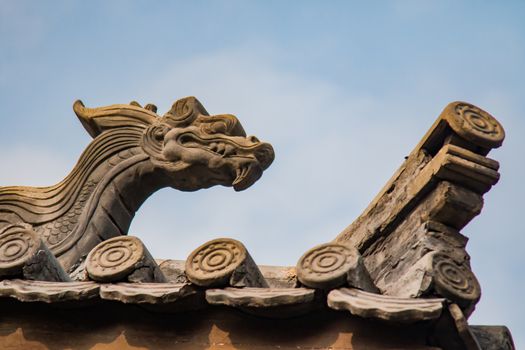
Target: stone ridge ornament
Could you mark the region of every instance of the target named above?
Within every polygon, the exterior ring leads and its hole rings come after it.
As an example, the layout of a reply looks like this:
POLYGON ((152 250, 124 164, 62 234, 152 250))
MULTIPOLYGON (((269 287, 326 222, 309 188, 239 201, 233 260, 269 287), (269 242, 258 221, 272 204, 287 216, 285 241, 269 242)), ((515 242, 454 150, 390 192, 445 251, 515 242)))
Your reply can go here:
POLYGON ((489 148, 495 148, 501 146, 505 137, 505 133, 500 123, 492 116, 488 113, 477 107, 468 103, 462 102, 448 105, 443 112, 443 118, 447 120, 451 128, 459 135, 465 139, 470 141, 481 147, 489 148))
POLYGON ((373 283, 364 265, 360 254, 356 249, 341 244, 327 243, 316 246, 307 251, 299 260, 296 267, 298 280, 303 284, 309 287, 329 290, 335 288, 340 287, 345 285, 376 293, 378 290, 373 283))
POLYGON ((228 286, 239 287, 269 287, 258 267, 242 243, 234 239, 220 238, 205 243, 193 251, 186 260, 185 271, 188 279, 193 283, 199 286, 206 287, 224 287, 228 286))
POLYGON ((433 257, 434 285, 435 290, 441 295, 453 301, 464 309, 468 309, 471 305, 475 305, 480 300, 481 294, 481 289, 476 277, 469 268, 462 264, 458 264, 454 262, 453 258, 441 253, 437 253, 433 257))
POLYGON ((131 282, 164 282, 165 279, 157 264, 142 242, 138 238, 130 236, 118 236, 102 242, 93 249, 88 255, 86 261, 86 269, 89 276, 92 280, 103 282, 117 282, 125 280, 131 282))
POLYGON ((56 259, 41 239, 38 234, 24 225, 12 225, 3 230, 0 230, 0 278, 14 278, 21 277, 27 280, 42 280, 59 282, 71 280, 62 268, 56 259))
POLYGON ((2 275, 13 275, 22 274, 22 270, 24 266, 38 251, 41 244, 40 237, 33 231, 21 228, 16 229, 14 228, 0 235, 0 271, 2 275))
MULTIPOLYGON (((246 134, 238 119, 230 114, 210 115, 196 98, 188 97, 176 101, 168 112, 161 117, 156 114, 156 107, 150 104, 143 108, 138 103, 120 104, 97 108, 86 108, 81 101, 75 102, 73 108, 84 127, 94 139, 82 154, 76 166, 64 180, 53 186, 39 188, 33 187, 0 187, 0 230, 13 225, 26 224, 38 235, 67 271, 72 272, 93 247, 105 240, 127 234, 134 215, 144 201, 154 192, 167 186, 184 191, 193 191, 217 185, 230 186, 239 191, 246 189, 258 180, 275 158, 272 146, 246 134)), ((8 249, 8 255, 14 251, 14 246, 8 249)))

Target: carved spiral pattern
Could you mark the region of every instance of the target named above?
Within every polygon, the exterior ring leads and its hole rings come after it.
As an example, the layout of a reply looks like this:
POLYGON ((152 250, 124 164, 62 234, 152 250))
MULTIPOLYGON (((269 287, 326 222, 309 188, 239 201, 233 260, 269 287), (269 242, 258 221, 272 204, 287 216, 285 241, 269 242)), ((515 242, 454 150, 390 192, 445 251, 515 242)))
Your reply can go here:
POLYGON ((142 140, 142 146, 147 153, 152 156, 156 158, 162 158, 161 154, 163 149, 164 139, 165 134, 170 130, 169 126, 165 124, 160 123, 149 127, 146 130, 144 136, 142 140))
POLYGON ((436 254, 433 259, 434 282, 436 291, 443 296, 457 303, 462 307, 466 307, 473 303, 477 302, 480 298, 481 292, 480 286, 475 276, 467 266, 457 264, 448 256, 441 254, 436 254))
POLYGON ((210 241, 201 246, 192 252, 186 261, 186 274, 189 280, 196 284, 206 286, 212 283, 217 283, 225 278, 229 278, 232 274, 246 258, 246 250, 242 243, 232 239, 225 239, 223 238, 210 241))
POLYGON ((473 105, 465 103, 456 103, 451 111, 452 115, 448 119, 453 130, 461 136, 470 141, 482 147, 492 148, 500 146, 505 136, 504 130, 500 123, 492 116, 488 113, 473 105))
POLYGON ((175 127, 183 127, 188 125, 192 123, 197 117, 201 113, 206 115, 207 114, 204 108, 196 98, 192 97, 188 97, 186 98, 180 99, 175 102, 169 112, 165 114, 163 118, 165 122, 175 127))
POLYGON ((297 264, 297 272, 299 280, 306 285, 314 288, 327 286, 327 284, 336 286, 345 282, 346 275, 351 268, 356 265, 356 261, 359 255, 351 249, 343 245, 329 243, 317 246, 306 252, 299 260, 297 264))
POLYGON ((41 243, 40 239, 37 234, 33 231, 21 228, 15 228, 5 232, 0 235, 0 274, 4 275, 17 274, 21 272, 21 270, 27 261, 37 252, 40 247, 41 243))
POLYGON ((137 264, 141 262, 144 256, 144 247, 141 241, 137 238, 129 236, 119 236, 103 242, 96 246, 89 254, 87 259, 86 268, 88 273, 91 278, 97 281, 118 281, 133 272, 137 264))

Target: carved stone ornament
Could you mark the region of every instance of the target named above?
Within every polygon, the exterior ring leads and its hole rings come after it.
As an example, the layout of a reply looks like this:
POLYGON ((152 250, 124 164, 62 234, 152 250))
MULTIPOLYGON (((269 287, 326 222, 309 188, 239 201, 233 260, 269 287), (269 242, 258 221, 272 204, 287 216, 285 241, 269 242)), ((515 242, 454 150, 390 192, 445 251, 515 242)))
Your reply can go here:
POLYGON ((484 148, 493 148, 501 146, 505 137, 505 133, 502 126, 493 116, 481 109, 468 103, 462 102, 457 102, 448 105, 442 114, 442 118, 446 119, 452 129, 460 136, 484 148))
MULTIPOLYGON (((120 104, 97 108, 86 108, 81 101, 75 102, 73 108, 84 127, 94 139, 85 150, 71 173, 56 185, 47 187, 0 187, 0 230, 12 225, 27 224, 41 239, 68 272, 74 270, 91 249, 104 240, 126 234, 136 211, 151 194, 164 187, 170 187, 184 191, 194 191, 216 185, 231 186, 237 191, 246 189, 259 179, 265 169, 269 167, 275 157, 271 144, 260 142, 256 137, 247 136, 236 116, 228 114, 210 116, 197 99, 192 96, 176 101, 168 112, 160 118, 156 113, 156 107, 150 104, 143 108, 138 103, 120 104)), ((13 243, 4 252, 11 257, 22 253, 22 247, 13 243)))
POLYGON ((41 243, 39 236, 32 231, 21 228, 14 229, 14 228, 0 235, 0 275, 13 275, 22 274, 22 269, 32 257, 36 254, 40 247, 41 243))
POLYGON ((361 256, 357 250, 341 244, 328 243, 316 246, 305 253, 299 260, 297 264, 297 277, 301 283, 311 288, 330 289, 346 285, 358 288, 372 292, 378 292, 371 279, 362 261, 361 256))
POLYGON ((196 249, 187 257, 185 271, 188 279, 195 284, 203 287, 220 286, 249 287, 268 287, 268 285, 259 269, 242 243, 233 239, 221 238, 207 242, 196 249))
POLYGON ((29 280, 66 281, 70 281, 69 277, 64 271, 56 259, 39 237, 37 233, 23 225, 13 225, 5 229, 0 231, 0 277, 22 277, 29 280))
POLYGON ((116 282, 126 280, 133 282, 164 282, 164 278, 158 266, 144 245, 138 238, 130 236, 122 236, 112 238, 101 243, 94 248, 89 254, 86 260, 86 269, 90 278, 96 281, 103 282, 116 282))
POLYGON ((455 302, 464 309, 468 309, 477 303, 481 296, 481 288, 477 279, 470 269, 466 266, 461 264, 457 264, 451 257, 443 254, 435 254, 433 257, 433 270, 434 275, 433 279, 434 283, 434 287, 438 294, 443 296, 455 302))

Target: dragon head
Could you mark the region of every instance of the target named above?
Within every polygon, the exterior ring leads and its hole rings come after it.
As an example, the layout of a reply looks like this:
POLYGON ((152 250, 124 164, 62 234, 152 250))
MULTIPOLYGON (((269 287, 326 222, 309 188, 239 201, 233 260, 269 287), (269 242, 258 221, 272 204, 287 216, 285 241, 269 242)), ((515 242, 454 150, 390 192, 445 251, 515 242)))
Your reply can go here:
POLYGON ((134 102, 129 105, 116 105, 93 109, 85 108, 80 101, 75 102, 74 109, 84 126, 93 137, 109 129, 120 127, 144 127, 141 145, 155 166, 163 171, 169 179, 169 186, 184 191, 192 191, 217 185, 232 186, 237 192, 249 187, 260 178, 264 170, 268 168, 274 159, 274 152, 271 145, 260 141, 254 136, 247 136, 238 119, 231 114, 214 115, 210 116, 199 101, 193 97, 186 97, 175 102, 170 110, 162 117, 157 117, 155 105, 148 105, 143 108, 134 102))

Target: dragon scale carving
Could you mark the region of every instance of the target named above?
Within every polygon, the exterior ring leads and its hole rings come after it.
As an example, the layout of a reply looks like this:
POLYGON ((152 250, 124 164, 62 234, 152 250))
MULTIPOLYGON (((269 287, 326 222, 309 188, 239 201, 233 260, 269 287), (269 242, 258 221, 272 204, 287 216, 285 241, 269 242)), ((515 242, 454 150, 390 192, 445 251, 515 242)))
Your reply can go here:
POLYGON ((128 105, 116 105, 91 109, 86 107, 78 100, 74 105, 74 110, 85 128, 94 139, 82 154, 77 164, 68 176, 56 185, 48 187, 0 187, 0 233, 14 226, 29 227, 39 234, 44 242, 66 270, 70 270, 97 244, 112 237, 126 234, 136 211, 151 194, 164 187, 170 187, 184 191, 193 191, 217 185, 232 186, 238 191, 246 189, 256 181, 273 161, 274 153, 270 144, 261 142, 256 137, 247 137, 237 118, 232 115, 209 115, 199 101, 191 96, 175 102, 170 111, 160 118, 156 113, 156 107, 148 105, 144 108, 134 102, 128 105))

